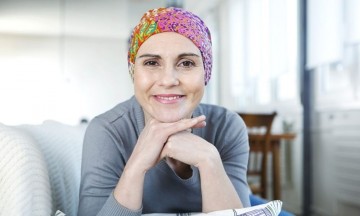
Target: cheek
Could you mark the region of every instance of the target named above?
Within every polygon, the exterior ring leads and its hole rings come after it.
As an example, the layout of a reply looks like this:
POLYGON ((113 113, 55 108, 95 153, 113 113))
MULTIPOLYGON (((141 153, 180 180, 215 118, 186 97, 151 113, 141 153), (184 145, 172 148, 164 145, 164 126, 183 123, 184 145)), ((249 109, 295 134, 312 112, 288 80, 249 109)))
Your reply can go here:
POLYGON ((200 87, 198 87, 198 89, 197 94, 200 100, 201 100, 204 94, 204 90, 205 90, 204 86, 200 87))
POLYGON ((194 99, 199 100, 197 99, 201 100, 202 96, 203 97, 205 89, 204 81, 201 79, 197 80, 191 80, 193 81, 189 83, 186 88, 189 93, 191 92, 193 95, 194 99))
POLYGON ((189 87, 195 91, 196 93, 203 94, 205 86, 204 80, 204 76, 201 72, 199 75, 191 77, 189 81, 188 79, 189 87))
POLYGON ((134 76, 134 92, 137 98, 140 99, 139 97, 141 97, 145 94, 147 86, 146 80, 139 76, 134 76))
POLYGON ((147 76, 146 77, 146 73, 142 73, 141 71, 135 71, 134 74, 134 87, 138 89, 146 89, 147 87, 151 82, 151 78, 147 76))

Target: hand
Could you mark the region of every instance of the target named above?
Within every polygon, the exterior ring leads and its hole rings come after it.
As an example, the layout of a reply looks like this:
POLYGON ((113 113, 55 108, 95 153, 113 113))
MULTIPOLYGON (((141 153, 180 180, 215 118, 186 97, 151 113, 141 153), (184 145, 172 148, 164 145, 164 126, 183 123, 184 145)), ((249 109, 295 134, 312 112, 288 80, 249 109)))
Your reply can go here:
POLYGON ((205 140, 199 136, 195 135, 188 131, 182 131, 171 135, 168 139, 165 145, 162 150, 161 154, 161 158, 167 157, 191 165, 198 167, 202 164, 208 164, 209 160, 216 163, 221 163, 220 157, 218 152, 216 148, 205 140))
POLYGON ((197 128, 205 126, 205 116, 200 116, 190 119, 183 119, 177 122, 171 123, 163 123, 158 121, 154 119, 149 120, 144 129, 141 133, 138 140, 133 152, 128 162, 128 166, 135 165, 141 171, 145 172, 155 165, 162 158, 161 153, 163 150, 165 144, 171 136, 180 132, 188 130, 192 128, 197 128))

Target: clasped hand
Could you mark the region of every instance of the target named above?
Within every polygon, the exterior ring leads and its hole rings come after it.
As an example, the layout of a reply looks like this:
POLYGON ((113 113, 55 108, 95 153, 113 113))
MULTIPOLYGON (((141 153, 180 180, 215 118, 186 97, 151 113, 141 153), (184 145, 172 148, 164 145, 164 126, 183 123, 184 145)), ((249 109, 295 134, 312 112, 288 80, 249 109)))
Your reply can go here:
POLYGON ((204 115, 188 119, 184 119, 171 123, 163 123, 153 119, 149 120, 140 135, 131 157, 136 166, 145 172, 157 164, 161 160, 166 157, 174 159, 187 164, 197 166, 206 158, 206 154, 214 147, 208 143, 208 142, 200 137, 195 135, 190 132, 192 128, 201 128, 207 126, 205 121, 206 117, 204 115))

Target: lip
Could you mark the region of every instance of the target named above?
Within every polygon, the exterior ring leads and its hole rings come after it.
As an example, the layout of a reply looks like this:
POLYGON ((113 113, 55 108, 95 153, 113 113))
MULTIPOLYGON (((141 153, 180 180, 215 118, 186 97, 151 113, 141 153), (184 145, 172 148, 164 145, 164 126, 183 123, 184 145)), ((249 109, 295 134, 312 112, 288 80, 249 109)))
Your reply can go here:
POLYGON ((154 95, 155 100, 163 104, 174 104, 179 102, 183 100, 185 96, 186 95, 174 94, 157 94, 159 95, 154 95))

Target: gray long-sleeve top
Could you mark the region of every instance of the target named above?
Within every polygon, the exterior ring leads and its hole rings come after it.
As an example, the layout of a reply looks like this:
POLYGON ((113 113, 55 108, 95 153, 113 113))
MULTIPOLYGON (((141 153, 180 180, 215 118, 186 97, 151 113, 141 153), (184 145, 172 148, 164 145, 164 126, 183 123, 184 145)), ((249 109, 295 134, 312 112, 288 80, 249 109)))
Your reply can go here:
MULTIPOLYGON (((83 150, 78 216, 105 215, 139 215, 147 213, 168 213, 191 212, 201 212, 202 202, 199 170, 193 166, 193 175, 188 179, 181 179, 163 160, 146 173, 144 185, 143 202, 143 208, 137 211, 129 210, 116 201, 113 194, 114 189, 133 150, 139 136, 145 125, 143 111, 136 99, 132 98, 119 104, 110 110, 96 117, 90 122, 85 135, 83 150)), ((204 128, 193 129, 193 133, 203 138, 214 145, 219 151, 224 167, 245 208, 250 206, 249 197, 249 191, 246 178, 246 174, 249 152, 248 138, 245 124, 237 114, 224 108, 213 105, 200 104, 194 111, 193 116, 205 115, 207 124, 204 128)))

